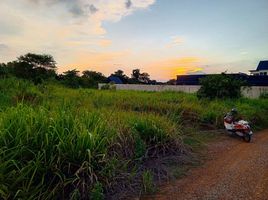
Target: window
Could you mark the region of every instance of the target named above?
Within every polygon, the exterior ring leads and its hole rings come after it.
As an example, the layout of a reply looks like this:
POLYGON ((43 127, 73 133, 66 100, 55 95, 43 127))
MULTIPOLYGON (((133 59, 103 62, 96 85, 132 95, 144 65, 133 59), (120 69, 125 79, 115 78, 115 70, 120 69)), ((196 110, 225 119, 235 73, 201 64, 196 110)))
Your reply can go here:
POLYGON ((267 76, 267 72, 263 72, 263 75, 267 76))

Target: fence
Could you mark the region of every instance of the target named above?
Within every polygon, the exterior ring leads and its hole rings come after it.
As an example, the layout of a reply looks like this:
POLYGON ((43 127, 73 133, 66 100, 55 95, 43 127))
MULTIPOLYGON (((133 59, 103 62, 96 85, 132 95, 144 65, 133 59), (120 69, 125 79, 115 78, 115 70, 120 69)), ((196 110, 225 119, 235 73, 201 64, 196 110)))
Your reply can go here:
MULTIPOLYGON (((145 91, 154 91, 158 92, 163 91, 175 91, 189 93, 194 93, 198 91, 201 86, 197 85, 148 85, 130 84, 115 84, 116 90, 126 90, 145 91)), ((259 96, 263 93, 268 93, 268 86, 253 86, 251 87, 242 89, 242 93, 244 97, 253 98, 259 98, 259 96)), ((106 84, 103 84, 102 83, 98 86, 100 90, 101 88, 101 87, 106 84)))

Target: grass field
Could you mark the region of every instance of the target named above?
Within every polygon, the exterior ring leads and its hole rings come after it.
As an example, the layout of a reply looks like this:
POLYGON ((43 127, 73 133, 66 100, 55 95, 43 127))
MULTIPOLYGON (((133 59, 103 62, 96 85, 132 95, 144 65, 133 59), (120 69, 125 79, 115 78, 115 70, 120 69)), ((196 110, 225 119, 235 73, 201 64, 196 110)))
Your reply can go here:
POLYGON ((160 167, 167 162, 173 162, 177 164, 183 164, 185 160, 191 159, 191 149, 198 144, 206 141, 206 136, 195 133, 195 129, 222 128, 222 116, 233 107, 236 107, 244 118, 253 123, 255 130, 268 126, 268 99, 262 99, 251 100, 243 98, 235 100, 198 100, 195 95, 172 92, 103 91, 84 89, 69 89, 57 84, 35 85, 26 81, 10 78, 0 80, 0 198, 5 199, 101 199, 109 197, 118 197, 126 191, 137 191, 150 192, 154 190, 153 183, 157 173, 163 178, 166 172, 160 167))

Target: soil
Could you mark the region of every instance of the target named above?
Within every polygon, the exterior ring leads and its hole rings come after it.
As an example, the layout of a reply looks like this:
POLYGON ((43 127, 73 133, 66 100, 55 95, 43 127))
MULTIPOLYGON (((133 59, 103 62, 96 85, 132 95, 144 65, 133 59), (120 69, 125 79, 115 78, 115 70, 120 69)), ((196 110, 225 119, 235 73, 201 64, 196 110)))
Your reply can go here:
POLYGON ((222 139, 209 145, 207 155, 207 161, 201 166, 191 169, 186 176, 178 180, 160 188, 157 194, 150 196, 145 196, 139 199, 146 200, 216 200, 231 200, 236 199, 251 200, 268 200, 268 130, 264 130, 254 135, 251 143, 247 143, 242 140, 243 139, 230 137, 227 136, 222 139))

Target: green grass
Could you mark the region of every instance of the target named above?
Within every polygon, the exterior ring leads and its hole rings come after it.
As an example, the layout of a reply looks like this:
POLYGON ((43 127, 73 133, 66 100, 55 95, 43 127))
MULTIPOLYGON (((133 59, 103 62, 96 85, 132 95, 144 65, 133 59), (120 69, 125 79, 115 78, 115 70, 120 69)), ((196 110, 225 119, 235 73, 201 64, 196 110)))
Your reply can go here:
POLYGON ((101 199, 112 191, 116 192, 121 190, 120 181, 139 179, 147 189, 151 187, 153 176, 146 167, 141 167, 147 160, 168 155, 172 152, 177 155, 184 152, 188 145, 198 150, 199 145, 207 142, 207 136, 196 133, 195 129, 188 128, 202 124, 221 128, 223 115, 233 107, 237 107, 243 116, 254 124, 254 128, 268 127, 268 99, 251 100, 242 98, 235 100, 203 100, 199 101, 195 95, 172 92, 162 92, 104 91, 80 89, 75 90, 65 88, 59 85, 51 84, 36 86, 27 81, 10 78, 0 80, 0 199, 101 199))

